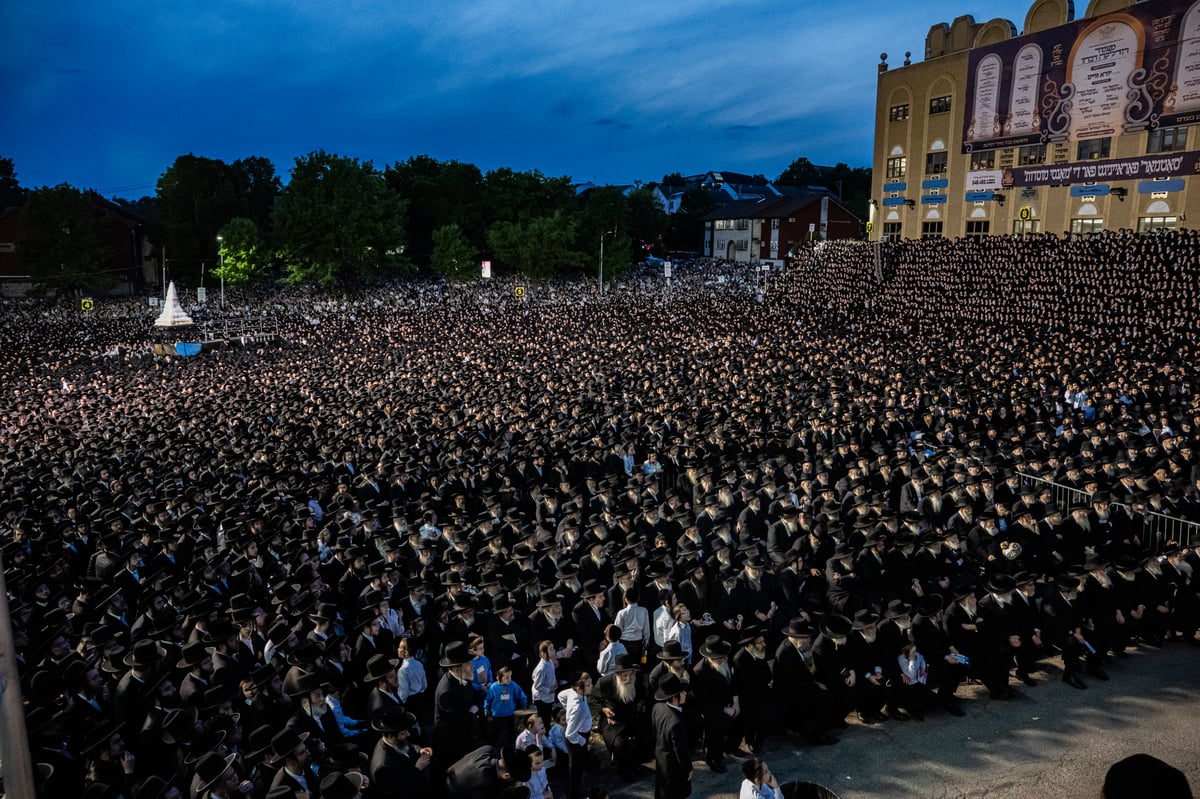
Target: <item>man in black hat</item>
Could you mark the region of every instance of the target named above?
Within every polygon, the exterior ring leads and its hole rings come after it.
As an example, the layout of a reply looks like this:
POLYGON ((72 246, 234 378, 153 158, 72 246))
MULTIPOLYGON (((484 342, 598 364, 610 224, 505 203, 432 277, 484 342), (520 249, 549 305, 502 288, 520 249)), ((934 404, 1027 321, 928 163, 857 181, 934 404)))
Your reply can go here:
POLYGON ((990 652, 987 656, 992 672, 989 678, 985 679, 993 698, 1001 698, 1012 693, 1009 684, 1009 672, 1015 657, 1018 677, 1027 687, 1035 687, 1038 683, 1028 674, 1034 663, 1034 643, 1023 634, 1020 615, 1014 596, 1017 587, 1015 578, 1007 574, 996 574, 986 584, 988 593, 978 604, 979 617, 990 652))
POLYGON ((701 658, 694 667, 691 689, 693 700, 700 702, 700 714, 703 721, 707 763, 712 770, 722 774, 726 769, 724 764, 726 752, 734 750, 740 737, 740 702, 736 692, 729 659, 732 649, 731 645, 716 635, 707 637, 700 649, 701 658))
POLYGON ((760 626, 752 625, 742 631, 739 638, 739 646, 732 660, 734 684, 739 701, 741 727, 747 748, 756 753, 761 751, 767 736, 767 730, 774 715, 771 711, 771 692, 772 672, 768 656, 765 630, 760 626))
POLYGON ((433 751, 428 748, 418 748, 413 742, 412 737, 416 730, 417 718, 398 707, 380 709, 371 718, 371 727, 380 737, 373 750, 370 761, 371 792, 385 799, 424 799, 431 794, 430 767, 433 751))
POLYGON ((286 786, 294 791, 303 791, 311 794, 319 792, 319 780, 311 764, 311 755, 307 742, 309 736, 304 733, 298 733, 288 727, 273 736, 270 746, 272 753, 281 764, 273 779, 271 788, 286 786))
MULTIPOLYGON (((369 719, 375 718, 376 714, 386 708, 404 707, 398 692, 398 682, 397 669, 401 662, 397 659, 390 659, 385 655, 376 655, 367 662, 362 684, 371 686, 366 699, 363 717, 369 719)), ((373 739, 369 743, 374 744, 373 739)))
POLYGON ((857 679, 848 644, 852 628, 852 620, 837 614, 831 614, 821 620, 818 635, 813 643, 812 652, 816 679, 828 690, 833 701, 833 716, 840 721, 856 706, 855 693, 857 679))
POLYGON ((656 703, 652 711, 655 746, 655 799, 687 799, 691 794, 692 767, 687 727, 683 712, 683 708, 688 697, 688 689, 673 675, 667 675, 655 690, 654 699, 656 703))
POLYGON ((603 585, 595 579, 583 583, 581 597, 572 610, 572 620, 575 632, 575 642, 579 649, 581 661, 590 667, 596 663, 605 631, 612 622, 611 617, 604 608, 606 597, 603 585))
POLYGON ((1086 620, 1079 599, 1079 578, 1067 575, 1061 575, 1054 580, 1054 591, 1045 598, 1042 604, 1042 631, 1047 645, 1060 651, 1064 664, 1062 680, 1075 688, 1084 689, 1088 686, 1079 675, 1081 669, 1080 656, 1086 652, 1089 661, 1098 662, 1098 654, 1085 635, 1086 620))
POLYGON ((812 650, 813 632, 807 621, 794 617, 783 630, 785 638, 776 650, 772 689, 784 727, 798 730, 811 745, 827 745, 836 743, 837 739, 828 733, 833 728, 846 726, 835 709, 835 698, 826 685, 819 680, 812 650))
POLYGON ((480 743, 479 716, 481 709, 481 699, 472 684, 472 655, 465 641, 453 641, 447 644, 439 665, 446 670, 439 682, 435 692, 434 705, 433 749, 443 771, 480 743))
POLYGON ((492 746, 482 746, 466 754, 451 766, 446 775, 446 789, 450 797, 466 799, 495 799, 507 788, 519 785, 531 777, 530 755, 512 746, 506 746, 498 750, 492 746))
POLYGON ((627 781, 633 778, 637 764, 648 747, 647 700, 644 684, 638 679, 637 665, 627 653, 616 656, 615 671, 600 678, 596 683, 594 693, 601 707, 601 720, 600 732, 621 778, 627 781))

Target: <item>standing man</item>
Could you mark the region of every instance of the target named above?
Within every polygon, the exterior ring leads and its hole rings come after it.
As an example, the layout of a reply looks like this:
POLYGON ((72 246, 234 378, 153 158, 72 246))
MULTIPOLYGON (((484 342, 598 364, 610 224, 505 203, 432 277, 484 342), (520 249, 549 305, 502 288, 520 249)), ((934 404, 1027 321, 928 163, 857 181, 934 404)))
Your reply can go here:
POLYGON ((687 697, 687 691, 675 675, 669 674, 660 681, 654 697, 656 704, 651 712, 655 736, 655 799, 687 799, 691 794, 692 767, 686 725, 682 710, 687 697))

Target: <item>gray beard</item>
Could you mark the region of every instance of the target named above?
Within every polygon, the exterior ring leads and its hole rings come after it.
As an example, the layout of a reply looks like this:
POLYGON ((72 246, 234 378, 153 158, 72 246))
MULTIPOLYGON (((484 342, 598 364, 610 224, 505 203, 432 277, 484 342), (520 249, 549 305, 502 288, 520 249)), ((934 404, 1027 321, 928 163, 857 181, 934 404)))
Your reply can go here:
POLYGON ((632 682, 626 684, 617 679, 615 686, 618 699, 623 703, 628 704, 632 704, 636 698, 636 683, 632 682))

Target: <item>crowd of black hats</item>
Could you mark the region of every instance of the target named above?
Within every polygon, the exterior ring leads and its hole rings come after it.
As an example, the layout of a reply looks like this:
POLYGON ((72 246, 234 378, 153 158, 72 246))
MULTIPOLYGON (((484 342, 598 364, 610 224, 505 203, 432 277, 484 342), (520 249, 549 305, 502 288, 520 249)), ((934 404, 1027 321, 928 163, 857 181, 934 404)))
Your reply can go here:
MULTIPOLYGON (((1190 233, 909 242, 880 253, 865 245, 823 245, 758 289, 754 272, 718 282, 696 267, 662 290, 649 277, 598 299, 586 284, 538 285, 518 298, 511 282, 471 287, 410 283, 337 295, 296 289, 232 297, 236 306, 279 322, 280 340, 173 360, 150 354, 150 310, 133 301, 100 302, 90 316, 65 303, 4 300, 0 366, 0 538, 31 744, 44 796, 168 797, 416 795, 370 775, 376 746, 401 734, 424 746, 436 725, 435 688, 473 635, 528 688, 541 640, 578 647, 558 667, 559 682, 594 665, 602 640, 574 629, 573 610, 602 593, 611 616, 634 585, 651 611, 683 601, 695 623, 695 660, 737 656, 761 636, 769 650, 815 636, 814 653, 880 621, 969 606, 968 595, 1054 594, 1127 581, 1154 595, 1154 618, 1120 630, 1085 615, 1087 668, 1122 648, 1194 637, 1199 609, 1189 526, 1155 527, 1154 519, 1198 520, 1195 236, 1190 233), (400 646, 429 679, 402 712, 370 705, 370 691, 399 667, 400 646), (1080 491, 1067 507, 1042 480, 1080 491), (279 782, 280 771, 300 771, 301 783, 279 782)), ((1004 695, 1011 653, 995 647, 964 654, 965 679, 976 659, 994 696, 1004 695)), ((518 756, 499 748, 468 753, 489 769, 508 758, 512 783, 518 756)), ((435 764, 434 794, 460 762, 435 764)), ((837 724, 805 730, 819 741, 837 724)), ((1041 640, 1041 658, 1063 648, 1041 640)))

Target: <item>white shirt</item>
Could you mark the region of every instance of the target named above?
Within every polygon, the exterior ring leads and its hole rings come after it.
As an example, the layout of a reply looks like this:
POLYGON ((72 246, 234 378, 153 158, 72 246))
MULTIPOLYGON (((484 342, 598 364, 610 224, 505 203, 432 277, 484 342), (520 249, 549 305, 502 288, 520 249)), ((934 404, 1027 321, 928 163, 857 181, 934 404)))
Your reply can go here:
POLYGON ((644 646, 648 644, 651 638, 651 628, 649 612, 643 607, 639 605, 628 605, 618 612, 613 622, 621 629, 621 640, 639 642, 644 646))
POLYGON ((744 779, 741 785, 738 799, 783 799, 782 792, 765 784, 760 786, 756 785, 749 779, 744 779))
POLYGON ((586 745, 592 726, 592 716, 585 696, 581 695, 573 688, 568 688, 558 693, 558 700, 564 707, 566 711, 566 724, 565 737, 568 742, 577 745, 586 745))

